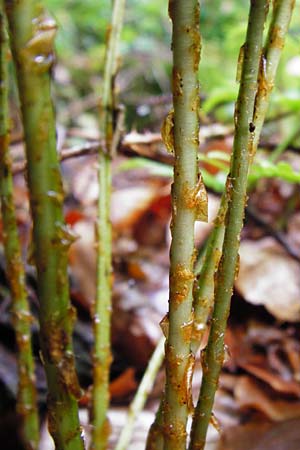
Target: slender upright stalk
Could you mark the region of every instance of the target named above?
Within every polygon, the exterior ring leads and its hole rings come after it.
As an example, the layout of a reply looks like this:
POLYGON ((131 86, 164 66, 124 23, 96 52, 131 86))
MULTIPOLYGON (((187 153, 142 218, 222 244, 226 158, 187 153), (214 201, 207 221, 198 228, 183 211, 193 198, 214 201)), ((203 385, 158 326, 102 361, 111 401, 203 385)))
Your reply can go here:
MULTIPOLYGON (((269 27, 268 34, 261 58, 258 79, 258 89, 256 94, 253 118, 253 124, 255 128, 255 136, 250 140, 251 150, 251 160, 255 155, 266 114, 272 89, 273 89, 278 65, 288 29, 294 5, 294 0, 279 0, 273 3, 272 19, 269 27)), ((222 197, 220 209, 212 232, 209 241, 203 264, 200 273, 198 277, 199 281, 197 288, 194 294, 195 299, 194 304, 195 311, 193 341, 192 346, 194 352, 199 345, 207 319, 209 313, 213 305, 214 289, 214 273, 218 265, 218 262, 222 247, 225 226, 224 221, 225 212, 227 207, 226 191, 222 197)), ((276 159, 277 153, 277 148, 270 159, 276 159)), ((278 153, 282 150, 280 146, 278 153)))
POLYGON ((191 435, 190 450, 199 450, 204 448, 207 430, 210 419, 220 371, 224 360, 224 337, 229 311, 234 279, 238 269, 238 254, 240 235, 243 223, 244 211, 247 196, 246 192, 248 171, 251 155, 251 145, 253 138, 253 118, 255 98, 257 92, 259 67, 262 47, 263 30, 268 6, 268 0, 257 0, 251 2, 246 42, 244 46, 244 59, 242 68, 241 83, 236 106, 235 119, 235 132, 230 171, 227 182, 227 189, 228 207, 226 215, 224 241, 221 258, 215 281, 215 302, 208 344, 203 356, 203 377, 199 399, 194 416, 191 435))
POLYGON ((54 59, 53 42, 56 30, 55 22, 48 16, 39 0, 9 0, 5 2, 9 25, 12 50, 16 68, 25 137, 27 162, 27 176, 30 194, 30 201, 33 220, 34 256, 37 269, 38 295, 39 299, 40 340, 48 386, 48 410, 49 428, 58 450, 83 450, 83 444, 79 422, 77 400, 81 393, 76 374, 72 346, 72 332, 75 314, 70 304, 67 270, 67 250, 74 239, 64 222, 62 209, 63 197, 62 185, 56 148, 55 121, 50 92, 51 68, 54 59))
POLYGON ((170 139, 164 134, 168 145, 174 145, 175 160, 174 167, 174 182, 172 186, 172 222, 171 226, 172 240, 170 252, 169 330, 166 343, 166 384, 165 399, 163 408, 164 426, 164 450, 181 450, 186 448, 186 426, 187 418, 191 405, 191 395, 189 381, 191 375, 194 359, 190 349, 190 343, 193 319, 192 308, 194 274, 193 270, 195 253, 194 244, 194 226, 195 220, 204 218, 207 201, 205 190, 201 177, 198 173, 197 156, 199 145, 199 101, 198 68, 200 56, 199 5, 198 0, 170 0, 169 5, 169 12, 173 25, 172 43, 173 55, 173 83, 174 127, 169 125, 170 139))
POLYGON ((226 196, 223 196, 221 200, 220 208, 216 219, 215 220, 214 228, 209 237, 202 265, 199 274, 197 274, 198 281, 194 290, 194 316, 193 329, 191 337, 191 349, 195 356, 198 350, 207 326, 207 322, 209 315, 212 310, 214 301, 214 289, 215 285, 214 281, 214 277, 218 267, 221 255, 225 229, 224 220, 226 214, 227 206, 226 196))
POLYGON ((155 419, 150 428, 148 433, 146 445, 146 450, 163 450, 164 442, 163 434, 164 426, 164 421, 163 414, 165 398, 165 393, 163 393, 160 402, 159 407, 156 413, 155 419))
POLYGON ((164 351, 165 339, 166 338, 162 337, 156 347, 150 360, 144 375, 139 385, 138 389, 134 398, 129 408, 126 425, 124 427, 121 433, 117 444, 114 450, 127 450, 130 442, 133 431, 135 421, 139 414, 142 410, 144 406, 147 399, 147 395, 151 392, 157 373, 162 363, 164 356, 164 351))
POLYGON ((13 323, 15 331, 18 353, 18 372, 19 378, 17 404, 17 411, 22 421, 22 431, 25 448, 29 450, 37 449, 39 440, 39 424, 35 383, 34 364, 31 343, 31 323, 32 319, 26 293, 24 267, 22 259, 13 196, 13 181, 11 167, 11 161, 9 153, 9 128, 8 105, 8 55, 9 49, 7 32, 5 28, 5 18, 2 0, 0 6, 0 185, 1 207, 3 230, 4 251, 6 260, 6 270, 11 292, 13 316, 13 323))
POLYGON ((299 120, 299 114, 295 116, 295 121, 292 128, 289 132, 287 136, 280 142, 272 152, 269 157, 269 161, 274 162, 276 162, 281 156, 286 149, 298 138, 300 134, 299 125, 298 118, 299 120))
POLYGON ((269 102, 269 98, 275 82, 275 78, 283 47, 284 47, 285 39, 289 26, 295 3, 295 0, 275 0, 273 4, 272 20, 269 28, 266 43, 264 47, 261 59, 259 75, 259 81, 258 90, 255 103, 254 121, 255 125, 255 133, 253 142, 253 146, 256 150, 258 144, 261 131, 263 125, 269 102))
POLYGON ((100 129, 105 140, 105 148, 100 148, 99 155, 99 168, 98 175, 100 192, 98 203, 98 221, 97 232, 98 236, 97 255, 97 294, 95 303, 93 307, 93 321, 95 341, 93 359, 94 363, 93 378, 92 409, 92 421, 93 425, 91 449, 106 449, 108 445, 109 427, 107 416, 107 411, 109 404, 109 375, 111 359, 110 337, 111 302, 112 280, 111 228, 110 215, 111 181, 111 160, 116 149, 117 141, 116 135, 118 131, 115 127, 114 121, 116 112, 116 104, 114 83, 117 72, 118 58, 118 46, 124 18, 125 0, 113 0, 112 23, 108 29, 106 54, 101 105, 100 129))
MULTIPOLYGON (((269 101, 270 94, 274 84, 278 63, 294 4, 293 0, 287 2, 281 0, 273 3, 273 17, 268 32, 268 37, 264 49, 260 65, 259 83, 261 83, 261 88, 257 91, 255 103, 255 111, 253 123, 255 127, 255 134, 254 139, 251 139, 251 152, 253 157, 256 152, 257 147, 269 101), (280 34, 280 49, 278 39, 270 38, 280 34), (268 89, 262 89, 267 85, 268 89)), ((199 274, 196 273, 198 281, 194 294, 194 328, 192 334, 191 350, 196 354, 206 327, 209 314, 213 307, 214 299, 214 275, 217 269, 222 250, 225 227, 224 219, 227 206, 227 196, 225 191, 222 197, 220 209, 215 220, 215 224, 210 236, 199 274)), ((154 422, 150 429, 147 444, 147 450, 158 450, 163 448, 162 431, 163 419, 162 421, 163 401, 162 400, 154 422)))

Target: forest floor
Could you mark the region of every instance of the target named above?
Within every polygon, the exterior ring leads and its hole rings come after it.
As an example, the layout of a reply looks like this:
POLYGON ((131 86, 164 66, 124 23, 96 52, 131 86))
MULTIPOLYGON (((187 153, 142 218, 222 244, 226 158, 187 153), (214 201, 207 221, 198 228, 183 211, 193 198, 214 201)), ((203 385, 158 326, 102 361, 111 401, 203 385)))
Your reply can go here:
MULTIPOLYGON (((249 196, 240 251, 240 268, 235 287, 226 339, 227 357, 221 376, 214 412, 218 425, 210 428, 207 450, 295 450, 300 448, 300 218, 299 185, 273 178, 260 180, 249 196)), ((171 210, 170 195, 172 157, 164 149, 159 133, 131 133, 124 135, 113 165, 113 187, 111 216, 113 228, 113 264, 114 270, 112 327, 111 409, 112 443, 116 440, 121 427, 126 421, 127 407, 134 394, 152 353, 162 333, 159 323, 167 311, 168 298, 169 230, 171 210), (146 164, 145 160, 165 163, 166 170, 146 164), (136 157, 142 157, 140 164, 136 165, 136 157)), ((71 297, 78 314, 74 335, 75 354, 80 381, 86 392, 81 402, 82 422, 88 424, 88 405, 91 380, 91 352, 93 339, 90 315, 90 308, 95 295, 95 234, 96 207, 98 195, 96 152, 99 138, 93 127, 84 126, 58 130, 59 151, 62 157, 62 170, 66 195, 65 210, 66 220, 78 236, 69 253, 71 297)), ((22 448, 16 441, 17 433, 10 432, 18 427, 13 411, 17 384, 15 349, 10 312, 10 298, 4 271, 4 259, 1 253, 0 266, 0 385, 2 398, 0 440, 7 443, 6 450, 22 448)), ((37 306, 35 274, 26 250, 31 234, 28 195, 23 174, 23 150, 22 135, 16 130, 12 136, 18 221, 24 253, 27 259, 28 290, 32 309, 36 318, 37 306)), ((153 419, 164 384, 164 370, 160 370, 144 411, 140 414, 130 449, 139 450, 144 448, 147 431, 153 419)), ((36 319, 33 325, 33 338, 41 414, 43 422, 42 450, 53 448, 45 430, 45 379, 39 355, 38 327, 36 319)), ((207 137, 201 144, 201 149, 205 154, 214 148, 230 153, 232 141, 230 130, 223 134, 215 124, 206 125, 207 137)), ((198 223, 195 230, 197 248, 203 249, 218 207, 219 195, 209 191, 209 224, 198 223)), ((193 392, 196 401, 201 379, 201 366, 199 357, 194 376, 193 392)), ((300 166, 300 156, 295 150, 284 154, 297 172, 300 166)), ((206 164, 205 168, 213 177, 218 177, 218 169, 206 164)), ((85 426, 87 437, 90 428, 85 426)))

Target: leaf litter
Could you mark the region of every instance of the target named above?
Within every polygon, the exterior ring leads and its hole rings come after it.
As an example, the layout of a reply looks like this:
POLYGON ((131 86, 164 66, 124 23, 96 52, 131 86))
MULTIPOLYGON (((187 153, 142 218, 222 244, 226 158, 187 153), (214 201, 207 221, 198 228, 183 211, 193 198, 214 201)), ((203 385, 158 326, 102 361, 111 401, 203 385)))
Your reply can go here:
MULTIPOLYGON (((300 396, 300 350, 299 263, 269 231, 267 227, 249 220, 244 230, 240 253, 240 268, 226 340, 229 356, 222 373, 215 408, 215 415, 221 427, 221 439, 211 428, 209 446, 215 450, 257 450, 275 448, 279 450, 299 448, 300 396)), ((114 282, 112 326, 113 360, 110 389, 112 398, 110 414, 113 430, 112 441, 116 440, 120 423, 126 420, 126 411, 149 359, 162 333, 159 324, 167 309, 168 291, 168 265, 170 210, 170 179, 151 173, 145 167, 118 172, 118 165, 130 159, 130 153, 171 164, 171 156, 164 151, 158 135, 132 133, 124 138, 124 147, 115 164, 112 202, 114 282)), ((98 193, 95 155, 66 160, 62 165, 67 194, 65 209, 67 222, 80 237, 70 248, 69 257, 72 302, 77 307, 78 318, 74 335, 76 360, 81 384, 86 393, 81 403, 82 412, 85 416, 91 381, 91 355, 92 341, 90 306, 95 294, 95 238, 96 202, 98 193)), ((280 231, 297 254, 300 248, 298 188, 280 181, 262 180, 251 195, 250 204, 268 226, 280 231)), ((1 337, 1 354, 8 355, 5 366, 1 358, 0 376, 6 395, 14 396, 16 373, 14 347, 11 343, 11 322, 7 314, 0 323, 1 337)), ((164 383, 161 372, 141 418, 130 449, 142 448, 148 428, 152 420, 164 383)), ((29 241, 30 227, 27 193, 19 173, 16 177, 18 220, 21 226, 23 246, 29 241)), ((209 225, 197 224, 196 235, 197 246, 201 249, 207 237, 218 203, 218 197, 209 193, 209 225)), ((36 317, 35 272, 28 266, 28 283, 32 308, 36 317)), ((45 402, 45 382, 40 361, 37 365, 40 402, 45 402)), ((202 377, 197 360, 193 388, 195 397, 202 377)), ((34 325, 35 354, 38 360, 37 321, 34 325)), ((1 277, 1 298, 9 298, 4 292, 5 280, 1 277)), ((206 168, 216 175, 216 168, 207 164, 206 168)))

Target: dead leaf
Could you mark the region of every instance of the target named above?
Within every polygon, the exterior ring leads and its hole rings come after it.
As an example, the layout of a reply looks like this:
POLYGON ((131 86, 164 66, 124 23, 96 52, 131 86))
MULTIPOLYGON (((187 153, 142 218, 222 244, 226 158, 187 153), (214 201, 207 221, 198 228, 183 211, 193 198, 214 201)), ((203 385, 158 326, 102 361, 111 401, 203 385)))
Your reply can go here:
POLYGON ((300 447, 300 419, 292 419, 275 425, 267 432, 264 435, 259 441, 259 443, 252 449, 255 450, 294 450, 298 450, 300 447))
POLYGON ((158 195, 158 188, 153 186, 150 184, 137 185, 114 191, 112 195, 111 214, 111 219, 114 225, 115 229, 120 229, 133 226, 136 222, 149 207, 154 200, 158 195))
POLYGON ((298 336, 295 330, 289 329, 278 329, 273 326, 251 321, 245 326, 230 326, 226 333, 226 343, 229 348, 230 358, 226 365, 229 370, 234 371, 239 367, 266 383, 276 391, 282 393, 300 397, 300 383, 298 382, 300 361, 299 354, 298 336))
MULTIPOLYGON (((263 420, 260 416, 260 418, 241 425, 236 426, 232 426, 225 429, 222 434, 220 443, 217 450, 253 450, 253 448, 256 444, 267 431, 272 427, 272 423, 267 420, 263 420)), ((273 447, 272 450, 280 450, 277 448, 273 447)))
POLYGON ((273 238, 269 237, 254 241, 245 240, 241 243, 240 252, 240 267, 239 276, 236 281, 235 285, 240 294, 249 302, 256 305, 264 305, 267 310, 279 320, 295 322, 300 320, 300 266, 295 260, 291 258, 273 238))
POLYGON ((118 377, 110 383, 110 393, 113 399, 119 399, 126 396, 130 394, 136 390, 138 385, 135 379, 135 370, 131 367, 129 367, 118 377))
POLYGON ((261 417, 256 417, 254 420, 242 425, 230 427, 224 431, 218 450, 298 450, 300 447, 300 419, 294 419, 275 424, 265 420, 261 417))
POLYGON ((273 373, 268 366, 266 367, 260 367, 257 365, 245 362, 246 363, 240 363, 239 366, 266 383, 271 386, 275 390, 287 394, 293 394, 300 397, 300 386, 299 382, 292 380, 283 380, 280 376, 273 373))
POLYGON ((273 393, 267 393, 263 386, 248 376, 240 376, 237 380, 234 390, 234 395, 236 400, 241 408, 254 409, 263 413, 270 419, 274 421, 279 421, 291 419, 296 417, 300 417, 300 401, 291 401, 278 399, 273 393))

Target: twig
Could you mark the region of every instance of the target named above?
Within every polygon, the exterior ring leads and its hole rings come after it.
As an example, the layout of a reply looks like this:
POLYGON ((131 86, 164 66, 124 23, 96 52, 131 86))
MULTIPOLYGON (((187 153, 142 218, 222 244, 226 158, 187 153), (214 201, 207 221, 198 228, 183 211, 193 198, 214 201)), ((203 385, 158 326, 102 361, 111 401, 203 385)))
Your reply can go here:
POLYGON ((104 138, 103 146, 99 147, 99 167, 98 174, 100 194, 98 201, 97 246, 97 287, 96 300, 93 306, 93 321, 95 344, 94 343, 93 362, 92 419, 93 429, 92 434, 91 449, 106 450, 108 445, 109 429, 107 414, 109 403, 109 378, 111 358, 110 341, 110 334, 112 275, 112 253, 111 244, 112 234, 110 218, 111 178, 111 160, 114 155, 120 136, 120 120, 115 123, 116 103, 114 84, 117 72, 118 50, 125 9, 125 0, 113 0, 112 22, 108 30, 101 107, 100 128, 101 134, 104 138))

